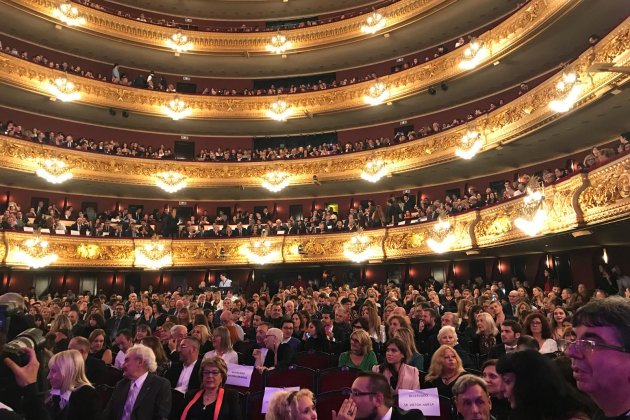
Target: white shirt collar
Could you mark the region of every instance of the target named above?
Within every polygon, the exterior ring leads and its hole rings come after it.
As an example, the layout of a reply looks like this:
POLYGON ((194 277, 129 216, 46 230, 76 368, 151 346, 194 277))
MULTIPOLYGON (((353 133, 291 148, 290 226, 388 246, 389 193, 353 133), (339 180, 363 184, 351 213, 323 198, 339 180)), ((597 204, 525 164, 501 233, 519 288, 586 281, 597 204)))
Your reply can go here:
POLYGON ((63 393, 58 389, 51 389, 50 391, 50 395, 56 395, 60 397, 60 408, 63 410, 67 405, 69 401, 72 392, 71 390, 67 390, 67 391, 63 393))
POLYGON ((393 411, 393 407, 390 407, 390 408, 387 412, 381 419, 382 420, 391 420, 392 415, 393 411))

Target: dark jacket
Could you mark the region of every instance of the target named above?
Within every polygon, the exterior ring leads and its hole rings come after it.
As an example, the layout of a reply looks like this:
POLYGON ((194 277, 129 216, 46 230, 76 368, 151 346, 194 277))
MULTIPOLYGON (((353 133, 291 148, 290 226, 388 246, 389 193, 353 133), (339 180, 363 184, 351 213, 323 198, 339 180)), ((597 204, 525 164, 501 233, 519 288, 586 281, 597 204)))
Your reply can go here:
MULTIPOLYGON (((176 387, 181 373, 183 369, 183 362, 176 362, 178 363, 173 363, 164 376, 169 380, 172 389, 176 387)), ((188 385, 188 391, 194 391, 200 389, 200 384, 199 371, 201 362, 201 358, 199 358, 192 369, 191 374, 188 385)))
POLYGON ((103 419, 101 401, 95 389, 90 386, 83 386, 73 391, 71 395, 67 406, 55 416, 44 402, 42 394, 37 394, 37 384, 31 384, 22 389, 24 398, 22 402, 24 417, 27 420, 77 420, 90 419, 99 420, 103 419))
MULTIPOLYGON (((170 385, 169 381, 154 374, 149 373, 138 394, 131 415, 131 420, 160 420, 167 419, 171 410, 172 400, 170 385)), ((131 383, 130 379, 124 378, 116 384, 111 397, 105 409, 105 420, 119 420, 122 414, 131 383)))
MULTIPOLYGON (((280 369, 287 368, 291 365, 296 363, 296 358, 295 353, 291 347, 287 344, 281 344, 278 348, 278 357, 276 368, 280 369)), ((275 355, 273 350, 268 350, 264 362, 264 366, 269 367, 274 367, 275 359, 275 355)))
MULTIPOLYGON (((220 411, 219 410, 218 420, 243 420, 241 405, 240 407, 238 392, 228 389, 224 389, 224 396, 220 411)), ((214 417, 214 410, 208 410, 204 419, 212 420, 214 417)), ((185 420, 193 420, 194 406, 190 410, 185 420)), ((203 397, 201 397, 197 402, 199 405, 203 397)), ((199 419, 199 417, 194 416, 194 420, 199 419)))

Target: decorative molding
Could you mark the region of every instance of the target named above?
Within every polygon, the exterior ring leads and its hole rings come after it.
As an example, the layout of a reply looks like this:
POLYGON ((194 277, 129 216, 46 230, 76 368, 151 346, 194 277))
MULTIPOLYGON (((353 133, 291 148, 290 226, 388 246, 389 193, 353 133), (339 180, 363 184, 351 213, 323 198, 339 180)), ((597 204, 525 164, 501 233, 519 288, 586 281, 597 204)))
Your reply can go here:
MULTIPOLYGON (((78 30, 87 31, 141 45, 168 50, 166 40, 176 32, 181 32, 192 45, 191 52, 200 53, 232 53, 268 54, 266 47, 275 32, 226 33, 184 30, 142 22, 118 16, 76 3, 72 3, 87 22, 78 30)), ((304 51, 333 44, 350 41, 366 36, 360 29, 367 15, 360 15, 354 17, 334 22, 303 28, 282 31, 291 42, 292 47, 287 53, 304 51)), ((386 26, 380 32, 394 29, 403 24, 421 19, 425 15, 451 4, 454 0, 401 0, 377 10, 387 18, 386 26)), ((53 9, 59 4, 55 0, 4 0, 17 6, 37 13, 59 23, 53 15, 53 9)))
MULTIPOLYGON (((565 232, 586 226, 619 221, 630 217, 630 155, 626 155, 586 174, 578 174, 545 189, 545 200, 549 215, 540 236, 565 232), (584 214, 584 224, 578 224, 578 213, 584 214), (574 202, 579 202, 579 210, 574 207, 574 202), (588 185, 586 189, 580 187, 588 185)), ((524 198, 516 198, 498 205, 449 217, 456 238, 450 252, 460 252, 475 248, 487 248, 516 243, 530 237, 515 227, 513 221, 519 216, 524 198)), ((60 257, 51 267, 80 267, 101 268, 118 267, 130 268, 135 266, 135 248, 144 246, 146 239, 116 239, 47 235, 50 250, 60 257)), ((344 246, 355 234, 355 232, 317 235, 267 237, 271 250, 280 251, 270 264, 295 263, 349 262, 344 255, 344 246)), ((257 238, 208 240, 162 240, 168 243, 172 251, 173 267, 197 267, 201 266, 222 267, 228 265, 252 265, 242 251, 244 247, 249 247, 257 238)), ((374 261, 406 259, 433 254, 426 242, 430 236, 436 221, 405 226, 365 231, 374 253, 368 260, 374 261)), ((0 258, 6 258, 3 265, 20 267, 20 262, 13 256, 19 246, 30 234, 5 231, 1 233, 0 258)))
MULTIPOLYGON (((97 106, 118 108, 123 107, 130 111, 166 117, 161 108, 174 98, 173 94, 118 85, 63 73, 2 53, 5 60, 0 60, 0 81, 45 95, 50 96, 45 87, 47 82, 63 76, 73 83, 81 93, 81 102, 97 106)), ((532 0, 529 5, 479 37, 490 50, 490 56, 481 64, 489 64, 514 49, 538 30, 544 28, 547 21, 567 7, 573 7, 578 3, 565 0, 532 0)), ((393 101, 417 94, 441 81, 460 76, 468 72, 459 68, 458 63, 463 56, 463 49, 458 49, 427 63, 385 77, 389 92, 388 101, 393 101)), ((271 96, 228 96, 178 95, 191 109, 190 119, 218 118, 223 119, 267 119, 267 111, 278 98, 271 96)), ((373 81, 367 81, 347 86, 320 91, 286 95, 286 101, 293 111, 294 118, 304 118, 311 115, 368 107, 363 98, 368 94, 373 81)), ((582 55, 580 65, 570 67, 574 71, 586 70, 584 63, 592 64, 594 56, 601 57, 603 62, 610 62, 610 57, 618 57, 626 51, 616 49, 628 44, 627 20, 590 51, 582 55)), ((598 79, 616 77, 610 74, 598 75, 598 79)), ((550 88, 545 95, 552 99, 552 93, 550 88)), ((503 124, 510 124, 509 114, 503 124)))
MULTIPOLYGON (((415 170, 456 159, 455 151, 468 127, 461 126, 420 139, 381 149, 319 158, 238 163, 212 162, 179 162, 121 157, 97 154, 48 146, 0 135, 0 165, 6 168, 35 173, 37 160, 59 157, 72 170, 75 179, 126 184, 153 185, 153 174, 166 171, 177 171, 187 178, 189 187, 200 188, 219 185, 252 186, 259 187, 262 176, 273 171, 281 171, 290 175, 292 185, 310 184, 314 174, 321 181, 341 181, 359 179, 367 160, 377 158, 387 162, 390 174, 415 170)), ((557 114, 546 106, 553 97, 553 87, 561 75, 556 75, 520 97, 474 122, 485 133, 485 150, 513 141, 558 118, 566 117, 572 113, 557 114)), ((584 87, 582 96, 573 109, 583 107, 599 99, 615 83, 626 83, 628 75, 610 72, 587 73, 587 69, 594 60, 598 62, 613 62, 620 66, 627 65, 630 60, 630 17, 593 48, 585 52, 566 68, 584 75, 584 87)), ((32 73, 42 67, 12 57, 0 65, 0 79, 9 77, 11 83, 19 84, 19 80, 46 80, 44 74, 32 73)), ((154 92, 137 91, 141 93, 158 94, 154 92)))

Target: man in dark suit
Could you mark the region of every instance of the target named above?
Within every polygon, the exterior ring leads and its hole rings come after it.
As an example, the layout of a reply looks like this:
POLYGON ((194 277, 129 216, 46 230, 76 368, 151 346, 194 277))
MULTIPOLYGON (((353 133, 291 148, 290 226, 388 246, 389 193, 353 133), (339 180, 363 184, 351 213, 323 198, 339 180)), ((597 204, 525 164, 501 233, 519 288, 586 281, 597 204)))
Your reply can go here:
POLYGON ((518 340, 522 332, 521 324, 514 320, 508 318, 501 326, 501 340, 502 342, 494 346, 488 351, 488 359, 497 359, 504 354, 516 350, 518 340))
POLYGON ((115 316, 111 318, 107 321, 106 325, 110 340, 114 341, 119 331, 124 330, 132 330, 133 326, 133 322, 131 318, 126 315, 125 310, 125 306, 121 303, 117 303, 115 307, 115 316))
POLYGON ((169 381, 150 372, 155 370, 157 366, 154 353, 151 349, 143 345, 136 345, 128 350, 123 367, 124 377, 116 384, 111 397, 105 409, 104 418, 108 420, 159 420, 168 419, 171 410, 172 400, 170 385, 169 381))
POLYGON ((171 387, 185 395, 190 391, 198 390, 200 386, 199 371, 201 360, 199 357, 200 343, 195 337, 186 337, 179 343, 179 362, 173 363, 166 373, 165 377, 170 381, 171 387))
POLYGON ((301 341, 298 339, 292 336, 294 332, 294 326, 293 321, 289 318, 284 318, 282 322, 282 328, 283 337, 282 344, 287 344, 295 353, 299 352, 301 345, 301 341))
POLYGON ((233 232, 233 235, 239 237, 244 237, 249 236, 249 232, 247 228, 243 227, 243 223, 239 221, 237 224, 237 225, 233 232))
POLYGON ((275 368, 280 369, 287 368, 296 362, 295 352, 293 350, 288 344, 282 344, 283 338, 283 334, 281 330, 277 328, 268 328, 264 343, 265 347, 267 350, 265 357, 263 366, 257 366, 258 370, 262 371, 275 368))
POLYGON ((415 409, 404 412, 394 406, 394 401, 391 388, 387 379, 382 374, 373 372, 361 372, 353 383, 351 388, 352 390, 351 399, 356 405, 356 413, 348 400, 344 401, 338 413, 346 413, 350 416, 357 416, 354 418, 370 418, 376 420, 381 420, 385 418, 393 420, 424 420, 425 417, 421 411, 415 409))
POLYGON ((508 298, 509 302, 503 306, 503 311, 506 317, 515 317, 517 310, 517 306, 520 301, 519 293, 515 290, 511 290, 508 294, 508 298))
POLYGON ((68 347, 69 350, 73 349, 79 351, 84 361, 86 377, 92 384, 97 385, 104 383, 105 376, 107 368, 106 364, 102 360, 95 357, 89 357, 90 347, 90 342, 84 337, 75 337, 70 340, 68 347))

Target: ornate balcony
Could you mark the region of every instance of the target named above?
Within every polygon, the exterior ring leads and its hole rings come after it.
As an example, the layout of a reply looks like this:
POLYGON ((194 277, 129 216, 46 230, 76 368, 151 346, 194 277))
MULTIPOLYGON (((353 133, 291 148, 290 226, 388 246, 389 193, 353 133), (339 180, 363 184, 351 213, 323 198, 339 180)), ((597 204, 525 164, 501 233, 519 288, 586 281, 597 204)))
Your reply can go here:
MULTIPOLYGON (((162 261, 166 255, 173 267, 193 267, 253 265, 260 262, 272 264, 339 262, 348 263, 348 256, 344 253, 355 234, 351 233, 296 236, 277 236, 264 238, 264 249, 256 251, 257 258, 251 259, 251 249, 260 238, 200 240, 160 240, 163 250, 155 257, 162 261)), ((630 217, 630 155, 625 155, 588 173, 578 174, 564 181, 546 188, 544 198, 547 215, 538 236, 561 233, 596 225, 624 220, 630 217)), ((451 217, 449 221, 454 238, 447 252, 459 252, 513 244, 531 237, 516 227, 514 221, 521 213, 525 198, 521 197, 497 205, 451 217)), ((84 237, 48 235, 47 251, 57 256, 51 267, 90 267, 94 268, 139 267, 150 267, 146 260, 138 261, 139 249, 142 253, 152 241, 145 239, 100 239, 84 237)), ((369 261, 397 260, 435 254, 426 243, 434 236, 436 221, 362 232, 370 249, 369 261)), ((27 267, 20 257, 24 241, 34 236, 26 233, 3 232, 0 244, 0 257, 6 266, 27 267)))

